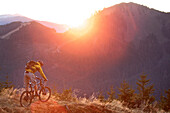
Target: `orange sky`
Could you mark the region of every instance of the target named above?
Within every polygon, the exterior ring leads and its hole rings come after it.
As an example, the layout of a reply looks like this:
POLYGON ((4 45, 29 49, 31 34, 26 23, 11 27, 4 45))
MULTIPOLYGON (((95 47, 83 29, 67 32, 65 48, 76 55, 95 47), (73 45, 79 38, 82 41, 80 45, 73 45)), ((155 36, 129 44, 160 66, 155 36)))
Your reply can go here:
POLYGON ((169 8, 170 1, 168 0, 0 0, 1 5, 0 10, 0 15, 5 14, 18 14, 35 19, 44 21, 48 21, 61 24, 67 24, 73 27, 77 26, 83 23, 84 20, 88 18, 97 10, 101 10, 105 7, 113 6, 114 5, 118 3, 125 2, 133 2, 146 5, 149 7, 154 8, 161 11, 170 12, 170 6, 169 8))

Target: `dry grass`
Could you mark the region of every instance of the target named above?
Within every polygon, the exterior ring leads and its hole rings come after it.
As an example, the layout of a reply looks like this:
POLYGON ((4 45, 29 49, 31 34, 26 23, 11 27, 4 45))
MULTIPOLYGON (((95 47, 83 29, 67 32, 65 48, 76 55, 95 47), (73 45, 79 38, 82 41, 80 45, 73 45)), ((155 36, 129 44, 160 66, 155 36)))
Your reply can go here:
POLYGON ((94 97, 89 98, 91 99, 81 98, 76 98, 76 100, 72 101, 68 101, 56 100, 56 96, 52 95, 49 101, 47 102, 41 102, 37 99, 34 100, 30 107, 26 108, 20 106, 19 100, 21 93, 25 90, 23 89, 15 89, 11 88, 13 89, 4 89, 0 94, 0 113, 142 113, 147 112, 158 113, 166 113, 162 110, 157 109, 153 104, 152 106, 152 110, 148 111, 147 109, 149 105, 144 105, 139 108, 134 109, 130 109, 124 106, 123 105, 120 101, 116 100, 115 100, 110 103, 102 103, 97 99, 94 97))
POLYGON ((12 89, 3 89, 0 94, 0 113, 31 113, 30 109, 28 108, 24 108, 20 106, 19 100, 21 92, 23 92, 23 89, 16 89, 10 88, 12 89))

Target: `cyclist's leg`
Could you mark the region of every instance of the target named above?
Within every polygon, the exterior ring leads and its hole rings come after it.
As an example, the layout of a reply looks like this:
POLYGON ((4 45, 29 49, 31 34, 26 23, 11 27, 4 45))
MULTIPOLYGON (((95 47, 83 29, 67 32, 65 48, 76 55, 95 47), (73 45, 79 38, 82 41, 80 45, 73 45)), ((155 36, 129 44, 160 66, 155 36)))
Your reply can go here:
POLYGON ((37 90, 38 90, 37 85, 37 84, 36 80, 32 81, 33 85, 34 83, 35 95, 38 95, 37 90))
POLYGON ((36 95, 38 95, 37 90, 38 90, 37 85, 36 83, 34 89, 35 87, 35 91, 36 95))
POLYGON ((38 88, 37 87, 37 83, 34 73, 32 76, 31 82, 32 81, 33 86, 34 85, 35 92, 36 94, 34 95, 38 95, 37 92, 38 88))
POLYGON ((28 72, 24 72, 24 85, 27 92, 28 90, 29 85, 30 77, 28 72))

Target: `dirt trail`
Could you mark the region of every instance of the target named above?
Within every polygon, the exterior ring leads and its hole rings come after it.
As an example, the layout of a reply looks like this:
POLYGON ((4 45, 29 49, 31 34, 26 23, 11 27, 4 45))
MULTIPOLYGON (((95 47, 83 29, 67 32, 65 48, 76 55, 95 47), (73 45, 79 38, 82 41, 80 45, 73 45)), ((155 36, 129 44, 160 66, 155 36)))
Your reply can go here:
POLYGON ((2 36, 0 36, 0 39, 9 39, 11 34, 12 34, 18 31, 23 27, 30 24, 29 22, 27 23, 21 23, 21 25, 15 29, 2 36))
MULTIPOLYGON (((116 113, 115 110, 113 110, 103 107, 105 106, 94 104, 85 104, 73 102, 67 102, 65 101, 61 102, 61 101, 59 102, 51 100, 50 100, 46 102, 43 102, 37 101, 31 104, 30 109, 31 113, 116 113)), ((122 112, 124 113, 129 113, 126 111, 126 110, 122 112)))
POLYGON ((59 104, 55 101, 50 100, 47 102, 43 102, 37 101, 31 104, 30 108, 31 112, 32 113, 68 113, 66 107, 59 104))

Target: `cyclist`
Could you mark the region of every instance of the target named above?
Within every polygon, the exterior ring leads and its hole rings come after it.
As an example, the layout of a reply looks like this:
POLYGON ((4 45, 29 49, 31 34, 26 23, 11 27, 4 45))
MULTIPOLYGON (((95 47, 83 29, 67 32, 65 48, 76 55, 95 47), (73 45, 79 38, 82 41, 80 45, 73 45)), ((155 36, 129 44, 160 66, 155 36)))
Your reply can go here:
MULTIPOLYGON (((27 91, 28 91, 29 83, 30 80, 31 82, 35 87, 34 86, 36 94, 37 92, 36 78, 38 78, 33 74, 38 71, 40 74, 44 79, 44 81, 47 81, 48 80, 45 75, 41 67, 43 66, 43 62, 41 61, 37 61, 37 62, 32 60, 30 61, 28 61, 25 67, 24 78, 24 83, 26 90, 27 91)), ((38 95, 37 93, 36 95, 38 95)))

